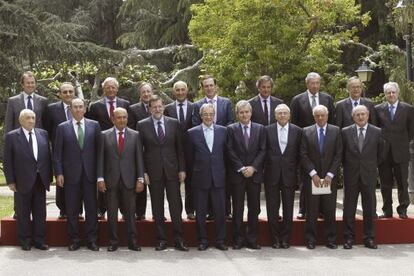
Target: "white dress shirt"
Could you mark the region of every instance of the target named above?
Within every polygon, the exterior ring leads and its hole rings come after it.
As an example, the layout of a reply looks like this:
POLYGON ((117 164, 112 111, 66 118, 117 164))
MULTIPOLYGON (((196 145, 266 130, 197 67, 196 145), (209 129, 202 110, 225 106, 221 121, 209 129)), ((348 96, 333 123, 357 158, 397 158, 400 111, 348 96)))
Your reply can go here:
POLYGON ((277 124, 278 136, 279 146, 281 150, 282 154, 283 154, 286 148, 288 143, 289 123, 282 127, 278 122, 277 124))
MULTIPOLYGON (((74 119, 72 119, 72 123, 77 139, 78 137, 78 128, 77 121, 74 119)), ((80 121, 81 123, 81 127, 83 131, 83 132, 85 136, 85 120, 83 117, 80 121)))
POLYGON ((112 100, 108 99, 110 98, 104 97, 104 99, 106 106, 108 115, 110 118, 111 113, 110 115, 110 105, 111 107, 110 101, 113 101, 113 107, 114 109, 117 108, 117 97, 116 97, 112 100))
POLYGON ((161 126, 163 130, 164 134, 164 136, 166 135, 165 128, 164 120, 164 116, 161 117, 160 120, 155 119, 152 115, 152 118, 154 123, 155 131, 158 137, 159 133, 158 135, 158 124, 159 120, 161 122, 161 126))
MULTIPOLYGON (((32 133, 32 137, 33 147, 33 154, 35 158, 36 161, 38 157, 38 145, 34 129, 33 128, 30 132, 32 133)), ((29 142, 29 131, 22 127, 22 129, 26 137, 28 144, 29 142)))
POLYGON ((271 100, 270 96, 265 99, 266 98, 263 98, 259 93, 259 97, 260 99, 261 105, 263 112, 265 111, 264 100, 266 100, 266 102, 268 113, 268 122, 270 122, 271 118, 271 113, 272 113, 271 111, 270 98, 271 100))
POLYGON ((180 108, 179 104, 184 104, 182 105, 184 116, 184 120, 186 120, 187 116, 187 109, 188 101, 186 100, 182 102, 180 102, 176 100, 176 107, 177 117, 179 121, 180 108))
POLYGON ((308 94, 308 97, 311 108, 312 106, 313 96, 315 96, 315 99, 316 105, 319 105, 319 92, 318 92, 314 95, 310 92, 308 91, 310 90, 307 90, 308 94))
MULTIPOLYGON (((28 106, 27 108, 29 94, 27 94, 27 93, 23 91, 24 101, 25 107, 27 110, 28 106)), ((33 111, 34 109, 34 97, 35 93, 34 92, 29 96, 31 96, 31 100, 33 111)))
POLYGON ((210 127, 208 127, 203 123, 202 122, 202 127, 204 135, 205 140, 208 147, 210 151, 211 152, 212 152, 214 140, 214 127, 213 123, 210 127))

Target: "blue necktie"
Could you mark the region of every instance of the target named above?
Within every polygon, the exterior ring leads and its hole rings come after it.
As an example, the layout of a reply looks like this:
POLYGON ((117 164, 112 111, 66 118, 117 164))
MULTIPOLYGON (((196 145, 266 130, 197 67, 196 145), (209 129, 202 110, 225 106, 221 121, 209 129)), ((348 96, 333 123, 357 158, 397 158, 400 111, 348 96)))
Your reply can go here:
POLYGON ((321 154, 323 153, 324 147, 324 138, 325 140, 324 129, 322 128, 320 128, 319 133, 319 149, 321 154))
POLYGON ((393 121, 395 113, 395 109, 394 105, 390 105, 390 108, 389 109, 391 121, 393 121))
POLYGON ((33 96, 28 96, 27 99, 27 109, 33 110, 32 99, 31 101, 32 97, 33 96))
POLYGON ((70 110, 69 105, 66 109, 66 112, 67 120, 72 120, 73 116, 72 118, 72 114, 70 110))

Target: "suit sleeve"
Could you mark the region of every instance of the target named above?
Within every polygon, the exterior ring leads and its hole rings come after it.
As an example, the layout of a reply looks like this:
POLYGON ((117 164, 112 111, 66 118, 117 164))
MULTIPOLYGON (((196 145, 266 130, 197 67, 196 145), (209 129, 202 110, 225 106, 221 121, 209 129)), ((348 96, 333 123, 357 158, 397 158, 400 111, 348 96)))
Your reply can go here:
POLYGON ((14 111, 13 104, 9 99, 7 103, 6 113, 5 120, 5 134, 12 130, 13 130, 14 118, 14 111))
POLYGON ((97 179, 102 178, 104 178, 104 173, 105 155, 104 148, 105 142, 105 138, 103 133, 101 133, 100 136, 100 142, 98 143, 97 158, 97 179))
POLYGON ((227 125, 229 125, 233 123, 234 123, 235 119, 234 114, 232 107, 231 101, 229 99, 226 104, 228 106, 226 107, 227 113, 227 125))
POLYGON ((291 114, 291 123, 296 124, 294 125, 299 125, 298 122, 298 111, 299 105, 298 107, 298 102, 297 98, 293 98, 293 99, 290 106, 291 114))
POLYGON ((409 137, 408 137, 410 142, 413 139, 414 135, 414 107, 410 105, 409 105, 407 117, 407 126, 409 137))
POLYGON ((328 171, 328 172, 332 173, 336 176, 338 172, 339 168, 340 164, 341 166, 342 156, 342 136, 340 130, 341 129, 338 129, 336 138, 334 150, 335 152, 332 162, 328 171))
POLYGON ((259 169, 263 167, 264 160, 266 155, 266 136, 265 129, 264 127, 260 127, 259 130, 260 131, 259 138, 260 138, 259 143, 259 150, 252 164, 252 165, 255 169, 259 169))
POLYGON ((64 142, 63 139, 64 132, 63 134, 63 127, 58 127, 56 131, 55 143, 54 147, 53 156, 54 172, 56 176, 59 175, 63 174, 63 164, 62 159, 64 142))
POLYGON ((234 130, 232 127, 228 127, 230 128, 227 128, 227 141, 226 145, 227 153, 228 158, 232 166, 231 165, 231 169, 237 172, 238 170, 244 166, 244 165, 240 159, 237 155, 235 150, 234 149, 234 138, 235 140, 234 134, 234 130))
POLYGON ((178 158, 178 171, 180 172, 185 171, 185 159, 184 154, 183 141, 182 132, 180 129, 180 127, 178 121, 174 121, 175 127, 176 143, 176 147, 178 158))
POLYGON ((192 124, 193 126, 197 126, 201 124, 201 118, 199 112, 200 107, 198 103, 195 103, 193 106, 192 120, 192 124))
POLYGON ((330 96, 329 95, 328 105, 327 107, 329 112, 328 123, 334 125, 335 123, 335 108, 333 102, 333 98, 330 96))
POLYGON ((137 122, 134 111, 130 108, 132 107, 130 105, 127 110, 128 112, 128 127, 135 130, 137 129, 137 122))
POLYGON ((136 154, 136 165, 137 177, 139 178, 143 178, 144 176, 145 168, 144 170, 143 152, 143 148, 140 134, 139 131, 137 136, 136 143, 136 149, 137 147, 136 154))
POLYGON ((307 175, 313 170, 315 169, 315 166, 311 160, 309 156, 309 142, 305 133, 304 134, 303 132, 301 141, 300 152, 301 162, 304 169, 307 175))
POLYGON ((370 111, 369 118, 369 122, 373 125, 377 126, 378 125, 377 118, 377 114, 375 110, 374 104, 371 101, 369 108, 369 113, 370 111))
POLYGON ((14 152, 13 154, 12 139, 11 135, 6 135, 5 139, 4 152, 4 172, 7 184, 16 183, 15 176, 14 174, 15 170, 13 160, 14 152))
POLYGON ((342 109, 342 105, 340 104, 336 106, 335 115, 335 125, 339 127, 339 128, 343 128, 343 124, 342 109))

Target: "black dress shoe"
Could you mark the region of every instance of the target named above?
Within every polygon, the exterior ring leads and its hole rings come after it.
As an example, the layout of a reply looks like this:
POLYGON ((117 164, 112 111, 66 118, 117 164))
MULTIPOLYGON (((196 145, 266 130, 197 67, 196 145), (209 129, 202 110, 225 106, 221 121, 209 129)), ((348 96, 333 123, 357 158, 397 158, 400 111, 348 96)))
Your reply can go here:
POLYGON ((37 244, 37 243, 33 246, 37 249, 42 250, 48 250, 49 248, 50 247, 46 244, 37 244))
POLYGON ((275 249, 280 249, 281 245, 280 247, 280 242, 276 242, 272 244, 271 247, 275 249))
POLYGON ((208 216, 207 214, 206 220, 209 221, 213 221, 215 219, 214 215, 209 214, 208 216))
POLYGON ((113 252, 117 250, 118 248, 118 246, 116 245, 109 245, 107 249, 108 252, 113 252))
POLYGON ((200 251, 204 251, 208 249, 208 244, 204 243, 200 243, 198 246, 198 250, 200 251))
POLYGON ((348 240, 344 242, 343 247, 345 249, 352 249, 353 245, 353 242, 349 240, 348 240))
POLYGON ((15 220, 17 220, 17 213, 14 213, 12 218, 15 220))
POLYGON ((21 244, 21 249, 24 251, 30 251, 31 249, 31 248, 30 244, 23 244, 22 246, 21 244))
POLYGON ((62 214, 59 214, 58 218, 59 220, 63 220, 67 218, 66 215, 61 213, 62 214))
POLYGON ((306 219, 306 215, 302 213, 298 213, 297 217, 296 218, 300 220, 305 220, 306 219))
POLYGON ((401 212, 403 213, 399 213, 399 218, 402 219, 408 219, 407 213, 405 212, 401 212))
POLYGON ((290 244, 288 242, 284 241, 280 244, 280 247, 284 249, 288 249, 290 246, 290 244))
MULTIPOLYGON (((84 220, 85 219, 83 215, 81 214, 79 214, 78 219, 80 220, 84 220)), ((104 215, 100 220, 104 220, 105 219, 104 215)))
POLYGON ((261 249, 261 246, 259 244, 255 243, 247 243, 246 246, 247 248, 257 250, 261 249))
POLYGON ((179 250, 180 251, 185 251, 183 252, 189 251, 189 250, 188 246, 187 248, 183 241, 177 241, 175 244, 175 249, 179 250))
POLYGON ((386 214, 384 213, 377 218, 381 219, 388 218, 392 218, 393 217, 392 214, 386 214))
POLYGON ((144 219, 146 219, 145 215, 140 215, 142 216, 136 215, 135 216, 136 221, 146 220, 144 219))
POLYGON ((330 249, 337 249, 338 247, 335 243, 331 242, 330 242, 326 244, 326 247, 330 249))
POLYGON ((92 251, 99 251, 99 246, 95 243, 97 242, 90 242, 87 244, 87 248, 92 251))
POLYGON ((219 250, 224 251, 228 250, 228 247, 223 243, 219 243, 215 245, 215 248, 219 250))
POLYGON ((155 248, 156 251, 162 251, 167 249, 167 245, 166 242, 162 241, 160 242, 159 242, 155 248))
POLYGON ((377 249, 378 247, 372 239, 368 239, 370 240, 367 240, 364 242, 364 246, 370 249, 377 249))
POLYGON ((70 244, 68 248, 69 251, 75 251, 79 249, 80 248, 80 244, 79 242, 75 242, 71 244, 70 244))
POLYGON ((232 248, 235 250, 239 250, 243 248, 243 243, 241 242, 237 242, 239 243, 235 243, 232 248))
POLYGON ((98 213, 97 217, 99 221, 100 220, 105 220, 105 215, 101 213, 98 213))
POLYGON ((196 219, 195 214, 191 213, 187 214, 187 219, 190 220, 195 220, 196 219))
POLYGON ((307 249, 312 249, 310 250, 315 249, 315 243, 312 242, 308 242, 306 246, 307 249))
POLYGON ((129 250, 134 251, 141 251, 141 247, 136 244, 129 244, 128 247, 129 250))
POLYGON ((226 215, 226 220, 230 220, 230 222, 233 218, 232 214, 231 213, 226 215))

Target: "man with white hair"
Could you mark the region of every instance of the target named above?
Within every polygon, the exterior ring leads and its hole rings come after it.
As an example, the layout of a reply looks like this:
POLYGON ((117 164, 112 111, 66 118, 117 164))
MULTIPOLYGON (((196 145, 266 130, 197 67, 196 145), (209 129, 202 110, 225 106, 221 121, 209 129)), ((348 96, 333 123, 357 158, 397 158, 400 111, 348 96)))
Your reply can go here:
POLYGON ((331 249, 336 249, 336 216, 335 212, 336 208, 337 188, 337 176, 342 157, 342 142, 340 129, 336 126, 328 124, 329 111, 324 105, 318 105, 313 108, 314 119, 316 123, 314 125, 304 128, 303 131, 300 152, 303 171, 307 175, 303 183, 305 187, 307 212, 305 230, 305 237, 308 249, 314 249, 316 244, 317 232, 317 222, 319 211, 321 205, 324 216, 325 238, 327 242, 326 246, 331 249), (329 187, 329 193, 318 194, 316 190, 322 187, 329 187))
POLYGON ((395 82, 389 82, 383 85, 386 102, 375 106, 377 115, 378 125, 382 130, 384 138, 386 142, 386 157, 379 167, 381 186, 381 191, 383 199, 383 214, 378 217, 383 218, 389 218, 393 216, 392 201, 392 189, 395 179, 397 183, 398 191, 398 197, 399 205, 397 208, 397 212, 400 218, 404 219, 408 218, 407 213, 407 209, 410 203, 408 191, 408 163, 410 159, 409 144, 413 138, 414 128, 414 107, 399 100, 399 85, 395 82))
POLYGON ((35 128, 36 116, 32 110, 28 109, 23 109, 20 113, 19 118, 20 128, 13 130, 6 134, 5 140, 4 157, 4 171, 7 183, 10 189, 15 192, 17 219, 18 237, 22 250, 26 251, 31 250, 32 238, 36 249, 45 250, 49 248, 45 243, 46 217, 46 193, 52 181, 51 158, 48 139, 48 133, 44 130, 35 128), (31 223, 30 218, 31 214, 33 219, 31 223))
MULTIPOLYGON (((312 111, 315 106, 320 105, 324 105, 328 110, 329 114, 328 123, 333 125, 334 121, 334 111, 333 98, 328 94, 324 92, 320 92, 321 81, 321 77, 318 73, 314 72, 310 72, 305 79, 307 90, 302 93, 297 95, 292 99, 290 107, 291 111, 291 122, 296 125, 302 128, 312 125, 315 123, 312 111)), ((306 213, 305 193, 303 191, 303 185, 301 185, 300 202, 300 208, 299 213, 297 217, 299 219, 305 219, 306 213)))

